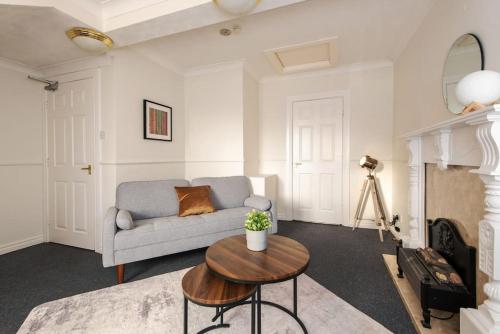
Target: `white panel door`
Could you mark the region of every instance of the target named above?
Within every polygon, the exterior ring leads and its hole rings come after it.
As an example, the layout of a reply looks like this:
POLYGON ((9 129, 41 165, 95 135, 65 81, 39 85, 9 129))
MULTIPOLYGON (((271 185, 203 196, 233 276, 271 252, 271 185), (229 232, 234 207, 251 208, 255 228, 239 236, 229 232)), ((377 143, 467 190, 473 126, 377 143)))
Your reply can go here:
POLYGON ((342 224, 342 123, 344 102, 342 97, 295 102, 293 104, 293 218, 297 220, 333 224, 342 224))
POLYGON ((94 144, 94 99, 92 79, 85 79, 68 82, 60 82, 58 90, 49 94, 48 99, 47 124, 48 142, 48 185, 49 199, 48 203, 49 229, 49 240, 53 242, 89 249, 95 249, 95 180, 93 168, 94 144), (85 169, 90 166, 91 170, 85 169))

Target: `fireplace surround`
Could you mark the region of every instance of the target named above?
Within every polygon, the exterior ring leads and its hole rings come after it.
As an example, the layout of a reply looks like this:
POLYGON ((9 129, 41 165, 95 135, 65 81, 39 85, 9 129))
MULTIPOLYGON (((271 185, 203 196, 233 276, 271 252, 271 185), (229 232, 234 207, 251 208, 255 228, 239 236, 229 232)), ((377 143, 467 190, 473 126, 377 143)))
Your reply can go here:
MULTIPOLYGON (((477 167, 449 165, 446 170, 440 170, 436 164, 425 163, 425 220, 434 220, 444 217, 452 221, 467 245, 474 247, 478 249, 479 222, 484 215, 484 184, 478 174, 469 172, 477 167)), ((480 271, 478 266, 476 266, 476 279, 477 303, 481 304, 486 298, 483 291, 484 284, 488 282, 488 276, 480 271)))
POLYGON ((408 133, 404 137, 407 141, 410 155, 409 160, 409 201, 408 213, 409 231, 407 235, 402 236, 404 247, 416 248, 425 246, 425 163, 435 163, 442 171, 450 165, 478 167, 470 171, 479 175, 484 184, 485 210, 483 218, 479 222, 479 269, 489 276, 489 282, 484 285, 484 291, 487 298, 483 304, 476 309, 461 309, 461 333, 485 333, 500 332, 500 105, 494 105, 464 116, 458 116, 423 129, 408 133))

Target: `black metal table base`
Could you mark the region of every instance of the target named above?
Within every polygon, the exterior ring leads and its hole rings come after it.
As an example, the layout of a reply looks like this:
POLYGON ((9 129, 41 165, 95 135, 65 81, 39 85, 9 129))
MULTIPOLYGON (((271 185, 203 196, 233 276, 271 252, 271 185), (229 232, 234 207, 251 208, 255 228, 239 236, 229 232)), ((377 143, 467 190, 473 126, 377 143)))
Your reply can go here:
MULTIPOLYGON (((257 333, 261 334, 261 306, 262 304, 270 306, 277 308, 291 316, 300 326, 305 334, 308 334, 307 328, 297 314, 297 278, 293 278, 293 312, 283 306, 273 302, 261 300, 261 285, 258 285, 256 294, 257 294, 256 306, 257 310, 257 333)), ((243 305, 251 304, 254 301, 245 301, 229 306, 220 308, 216 313, 216 315, 212 318, 212 322, 214 322, 220 317, 222 318, 224 313, 236 307, 243 305)), ((252 319, 256 318, 255 317, 255 308, 256 307, 252 306, 252 319)), ((251 333, 254 334, 255 332, 254 328, 255 324, 255 321, 252 321, 252 329, 251 333)))
MULTIPOLYGON (((209 326, 197 332, 197 334, 202 334, 220 328, 229 328, 231 324, 224 323, 224 319, 223 317, 225 308, 232 308, 236 306, 242 305, 243 303, 247 304, 251 304, 251 323, 252 321, 251 329, 251 333, 254 334, 255 332, 255 306, 256 302, 255 293, 251 297, 250 301, 246 301, 240 302, 226 306, 220 306, 204 305, 198 304, 198 305, 216 308, 216 317, 212 318, 212 322, 216 321, 220 316, 220 321, 218 324, 209 326)), ((185 296, 184 298, 184 328, 183 333, 186 334, 188 333, 188 307, 189 301, 185 296)))

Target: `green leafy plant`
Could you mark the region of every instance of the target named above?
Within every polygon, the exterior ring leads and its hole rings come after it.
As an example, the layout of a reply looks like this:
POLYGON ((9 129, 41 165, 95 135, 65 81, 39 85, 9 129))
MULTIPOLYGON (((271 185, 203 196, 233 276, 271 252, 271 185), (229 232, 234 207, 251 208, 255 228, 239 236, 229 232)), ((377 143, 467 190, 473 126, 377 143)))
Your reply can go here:
POLYGON ((247 218, 245 222, 245 227, 247 230, 254 231, 262 231, 266 230, 272 226, 272 224, 268 213, 256 210, 253 210, 247 214, 247 218))

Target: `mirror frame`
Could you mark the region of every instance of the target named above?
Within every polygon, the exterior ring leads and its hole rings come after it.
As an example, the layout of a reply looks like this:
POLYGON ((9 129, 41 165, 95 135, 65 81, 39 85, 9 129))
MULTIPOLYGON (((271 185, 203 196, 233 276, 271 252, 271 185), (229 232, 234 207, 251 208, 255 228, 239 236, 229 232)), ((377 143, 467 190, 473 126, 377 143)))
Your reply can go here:
POLYGON ((442 95, 444 104, 447 110, 451 113, 456 115, 458 114, 452 111, 448 108, 448 104, 446 96, 445 97, 444 85, 443 83, 445 76, 446 65, 451 51, 452 51, 453 47, 458 40, 464 36, 472 36, 477 43, 479 47, 480 55, 481 65, 480 69, 481 71, 485 69, 485 55, 483 45, 481 42, 480 38, 476 34, 472 33, 465 33, 456 38, 455 40, 448 49, 444 63, 441 78, 442 95))

